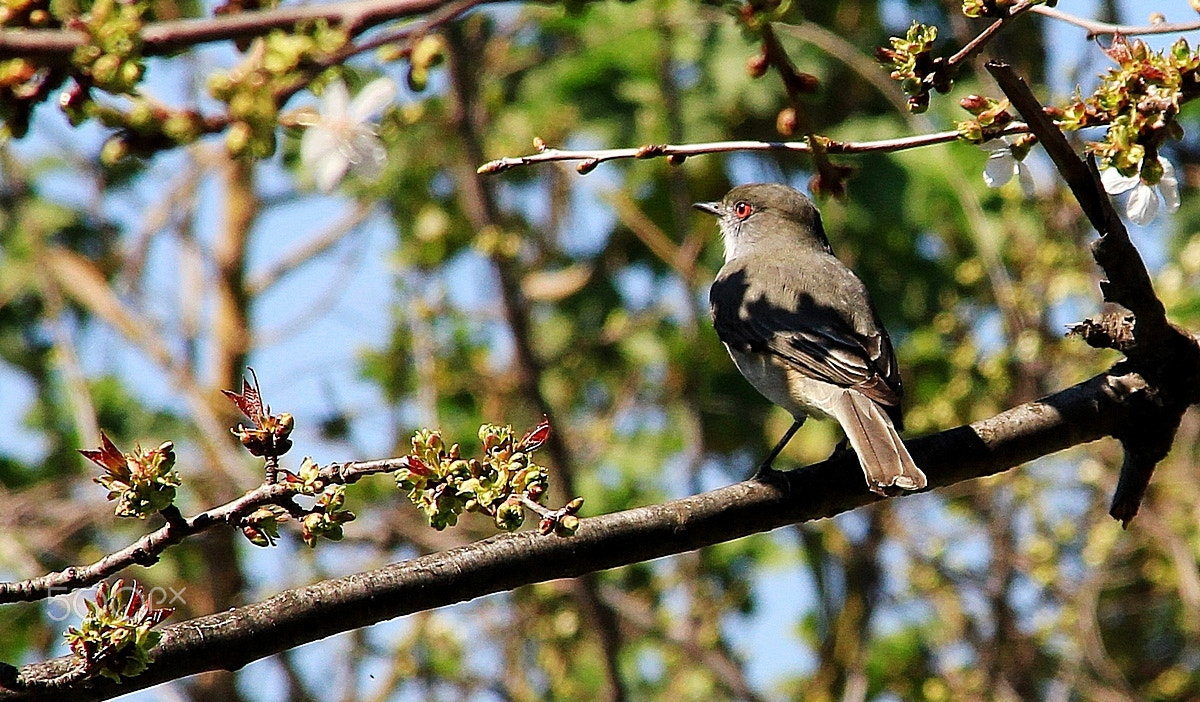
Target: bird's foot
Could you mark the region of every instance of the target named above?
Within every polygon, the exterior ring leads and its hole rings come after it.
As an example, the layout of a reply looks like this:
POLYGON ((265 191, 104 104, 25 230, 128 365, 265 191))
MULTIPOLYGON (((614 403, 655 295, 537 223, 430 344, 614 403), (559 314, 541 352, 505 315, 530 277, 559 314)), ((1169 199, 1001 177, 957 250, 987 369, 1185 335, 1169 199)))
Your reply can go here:
POLYGON ((853 450, 850 445, 848 439, 844 437, 835 447, 827 460, 841 460, 845 458, 847 454, 855 455, 853 450))
POLYGON ((786 472, 778 470, 772 467, 770 463, 764 462, 758 466, 748 478, 750 480, 775 486, 786 493, 790 493, 791 484, 787 477, 786 472))

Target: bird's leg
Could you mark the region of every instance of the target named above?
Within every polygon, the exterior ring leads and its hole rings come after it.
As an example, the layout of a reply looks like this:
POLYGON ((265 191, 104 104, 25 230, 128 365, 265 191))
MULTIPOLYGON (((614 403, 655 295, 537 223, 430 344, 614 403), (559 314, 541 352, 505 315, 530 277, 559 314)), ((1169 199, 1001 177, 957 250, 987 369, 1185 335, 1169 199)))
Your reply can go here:
POLYGON ((783 436, 756 470, 755 477, 760 477, 773 471, 772 464, 774 460, 785 447, 794 435, 803 424, 807 417, 803 416, 796 419, 791 427, 787 430, 783 436))
POLYGON ((853 450, 850 446, 848 437, 843 436, 843 437, 836 445, 830 455, 829 460, 833 460, 848 452, 853 454, 853 450))

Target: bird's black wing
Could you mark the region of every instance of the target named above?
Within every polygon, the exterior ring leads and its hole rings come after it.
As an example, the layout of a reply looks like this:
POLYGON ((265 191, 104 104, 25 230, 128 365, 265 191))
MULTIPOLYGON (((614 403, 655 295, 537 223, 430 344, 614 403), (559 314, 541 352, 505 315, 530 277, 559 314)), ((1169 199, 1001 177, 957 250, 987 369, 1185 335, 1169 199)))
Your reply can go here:
POLYGON ((876 324, 866 333, 862 333, 831 306, 822 305, 803 293, 790 294, 784 305, 774 304, 752 290, 743 269, 723 270, 710 290, 710 306, 715 328, 721 340, 737 351, 771 353, 805 375, 843 387, 853 387, 872 400, 889 407, 899 406, 901 391, 898 370, 890 341, 882 325, 876 324))

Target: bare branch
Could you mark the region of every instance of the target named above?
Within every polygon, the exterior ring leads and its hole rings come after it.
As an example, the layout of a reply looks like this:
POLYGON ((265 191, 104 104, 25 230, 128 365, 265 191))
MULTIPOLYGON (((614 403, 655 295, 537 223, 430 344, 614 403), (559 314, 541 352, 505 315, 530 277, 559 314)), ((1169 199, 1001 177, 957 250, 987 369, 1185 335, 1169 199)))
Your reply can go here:
POLYGON ((1027 0, 1023 0, 1010 8, 1007 15, 996 20, 946 61, 944 67, 938 68, 939 72, 943 70, 949 71, 950 78, 957 72, 958 65, 970 59, 983 49, 990 40, 1007 24, 1012 20, 1037 7, 1027 0))
POLYGON ((1182 33, 1200 29, 1200 21, 1177 23, 1162 22, 1149 25, 1120 25, 1081 18, 1044 5, 1038 5, 1029 9, 1033 12, 1086 29, 1088 39, 1099 36, 1120 34, 1126 36, 1182 33))
MULTIPOLYGON (((602 162, 620 159, 642 159, 664 157, 674 160, 698 155, 735 152, 757 152, 786 151, 805 154, 813 153, 807 141, 771 142, 743 140, 673 145, 667 144, 596 150, 570 150, 545 147, 540 141, 535 143, 539 153, 515 157, 505 157, 488 162, 477 168, 480 174, 495 174, 515 167, 547 162, 579 161, 578 170, 585 175, 602 162)), ((961 137, 957 131, 945 131, 930 134, 862 142, 844 142, 821 137, 824 149, 829 154, 848 154, 878 152, 894 152, 956 141, 961 137)), ((996 136, 1024 133, 1029 131, 1025 125, 1014 122, 996 136)))

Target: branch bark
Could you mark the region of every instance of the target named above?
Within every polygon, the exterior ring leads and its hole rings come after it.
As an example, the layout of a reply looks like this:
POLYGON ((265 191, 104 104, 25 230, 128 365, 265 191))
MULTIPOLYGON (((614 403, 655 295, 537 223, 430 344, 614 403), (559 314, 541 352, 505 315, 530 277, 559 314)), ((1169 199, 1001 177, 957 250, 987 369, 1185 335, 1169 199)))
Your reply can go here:
MULTIPOLYGON (((350 2, 282 6, 273 9, 207 18, 188 19, 150 23, 142 29, 143 54, 147 56, 167 54, 200 44, 247 39, 265 35, 274 29, 290 29, 301 23, 323 20, 345 27, 353 36, 386 21, 423 15, 454 3, 454 0, 355 0, 350 2)), ((15 57, 46 60, 67 60, 75 49, 88 43, 88 35, 83 31, 64 29, 14 29, 0 31, 0 58, 15 57)))
MULTIPOLYGON (((882 499, 865 489, 855 459, 847 454, 786 474, 774 483, 747 481, 691 497, 583 520, 575 538, 546 538, 530 532, 500 535, 471 545, 284 592, 262 602, 168 626, 146 672, 121 684, 97 678, 57 688, 46 686, 73 666, 69 657, 23 666, 16 680, 20 690, 0 691, 0 700, 104 699, 207 670, 240 668, 250 662, 311 641, 400 616, 548 580, 571 577, 691 550, 798 522, 824 518, 882 499)), ((1042 399, 1015 407, 995 417, 910 441, 910 451, 929 477, 931 489, 1005 471, 1029 460, 1112 434, 1130 418, 1128 399, 1146 385, 1142 377, 1114 370, 1042 399)))
POLYGON ((1146 268, 1123 223, 1102 186, 1094 159, 1081 160, 1022 78, 1005 63, 992 61, 985 65, 1049 155, 1099 236, 1092 246, 1092 255, 1107 277, 1099 283, 1105 301, 1121 305, 1134 314, 1127 338, 1091 341, 1095 345, 1120 348, 1138 374, 1148 380, 1148 386, 1137 398, 1142 407, 1117 434, 1126 453, 1109 513, 1125 525, 1136 515, 1155 467, 1169 452, 1182 415, 1187 407, 1200 401, 1200 347, 1192 335, 1170 323, 1146 268))

